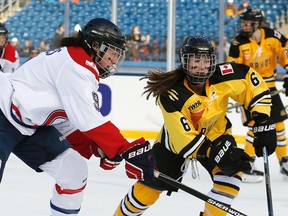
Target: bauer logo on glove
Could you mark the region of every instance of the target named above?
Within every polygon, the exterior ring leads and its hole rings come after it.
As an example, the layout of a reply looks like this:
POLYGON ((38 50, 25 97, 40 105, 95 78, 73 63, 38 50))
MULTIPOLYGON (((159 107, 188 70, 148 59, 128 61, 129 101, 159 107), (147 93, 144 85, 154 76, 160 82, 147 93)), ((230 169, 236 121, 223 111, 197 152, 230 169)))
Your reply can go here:
POLYGON ((128 154, 128 159, 135 158, 133 157, 138 156, 142 154, 151 150, 151 145, 146 145, 148 146, 145 146, 141 148, 131 152, 128 154))
POLYGON ((220 150, 219 151, 217 155, 216 155, 214 159, 217 164, 219 163, 222 158, 228 150, 231 144, 231 142, 227 140, 220 150))
POLYGON ((272 125, 266 125, 255 127, 253 128, 253 132, 254 134, 258 132, 262 132, 274 130, 275 128, 275 124, 270 124, 272 125))

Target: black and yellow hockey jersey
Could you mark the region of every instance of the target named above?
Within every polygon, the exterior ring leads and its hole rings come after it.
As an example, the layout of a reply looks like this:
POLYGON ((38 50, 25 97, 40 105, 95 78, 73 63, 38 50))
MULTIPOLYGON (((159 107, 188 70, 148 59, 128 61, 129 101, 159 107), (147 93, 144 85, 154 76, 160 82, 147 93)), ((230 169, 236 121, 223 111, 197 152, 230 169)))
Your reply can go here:
POLYGON ((191 158, 195 157, 199 146, 204 142, 206 136, 212 141, 223 134, 232 134, 231 124, 226 115, 228 107, 228 101, 230 97, 237 102, 241 103, 249 110, 270 115, 271 98, 267 86, 261 76, 253 69, 243 64, 227 63, 217 65, 216 70, 212 77, 207 81, 205 86, 206 96, 201 96, 197 94, 189 87, 186 79, 177 83, 168 91, 160 95, 157 101, 162 112, 165 124, 158 135, 157 140, 166 146, 166 148, 173 152, 181 155, 185 158, 191 158))
POLYGON ((255 69, 263 78, 266 82, 269 88, 275 87, 275 74, 277 66, 277 60, 279 60, 280 65, 284 66, 288 65, 288 42, 286 38, 279 32, 270 28, 260 28, 261 34, 261 40, 259 44, 251 38, 244 37, 239 35, 232 40, 227 61, 230 62, 234 61, 237 63, 241 63, 249 66, 255 69))

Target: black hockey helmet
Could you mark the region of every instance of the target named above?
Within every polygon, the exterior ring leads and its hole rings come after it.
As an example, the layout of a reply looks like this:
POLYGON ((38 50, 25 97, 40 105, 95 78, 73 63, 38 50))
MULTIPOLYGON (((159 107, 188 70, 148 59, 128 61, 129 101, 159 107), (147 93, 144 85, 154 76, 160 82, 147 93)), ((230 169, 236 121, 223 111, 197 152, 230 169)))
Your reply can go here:
POLYGON ((5 46, 7 44, 8 38, 8 31, 4 24, 2 23, 0 23, 0 35, 4 35, 6 37, 6 41, 2 44, 0 44, 0 49, 2 50, 5 46))
POLYGON ((111 75, 116 72, 116 70, 122 61, 125 57, 125 48, 126 50, 125 41, 125 37, 119 28, 114 24, 108 20, 101 18, 96 18, 89 21, 84 27, 82 33, 84 37, 84 48, 88 54, 95 53, 95 58, 94 60, 97 66, 100 73, 100 78, 105 78, 111 75), (103 58, 105 54, 108 50, 112 50, 114 54, 113 57, 117 57, 117 61, 108 68, 102 67, 99 63, 103 58))
POLYGON ((187 79, 192 83, 195 84, 199 84, 204 82, 211 76, 212 76, 215 71, 216 67, 216 57, 215 50, 210 41, 206 36, 189 36, 184 39, 182 46, 180 50, 180 55, 181 65, 184 71, 187 75, 187 79), (192 58, 202 58, 206 59, 210 61, 210 63, 208 67, 208 72, 204 74, 202 73, 191 73, 190 70, 193 69, 197 69, 198 66, 194 65, 194 66, 188 61, 192 58))
POLYGON ((239 15, 240 19, 238 23, 238 29, 240 29, 240 34, 246 37, 251 37, 254 32, 260 27, 262 22, 264 18, 262 13, 261 10, 256 9, 254 8, 248 7, 239 15), (243 31, 241 24, 242 20, 247 21, 251 21, 252 30, 250 31, 243 31))

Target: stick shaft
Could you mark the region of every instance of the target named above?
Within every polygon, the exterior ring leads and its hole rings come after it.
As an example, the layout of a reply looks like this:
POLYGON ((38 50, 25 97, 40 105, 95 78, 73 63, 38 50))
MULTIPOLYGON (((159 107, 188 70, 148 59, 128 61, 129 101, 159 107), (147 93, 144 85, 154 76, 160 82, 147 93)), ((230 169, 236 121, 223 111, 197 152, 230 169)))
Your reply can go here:
POLYGON ((248 216, 230 207, 226 204, 216 200, 204 194, 179 182, 172 178, 171 178, 160 172, 155 170, 154 172, 154 176, 158 179, 172 186, 182 190, 204 201, 226 212, 232 215, 239 216, 248 216))
POLYGON ((263 152, 264 168, 265 180, 266 190, 267 200, 268 210, 268 214, 269 216, 273 216, 274 215, 273 210, 272 197, 271 186, 270 175, 269 168, 268 155, 266 147, 263 147, 263 152))

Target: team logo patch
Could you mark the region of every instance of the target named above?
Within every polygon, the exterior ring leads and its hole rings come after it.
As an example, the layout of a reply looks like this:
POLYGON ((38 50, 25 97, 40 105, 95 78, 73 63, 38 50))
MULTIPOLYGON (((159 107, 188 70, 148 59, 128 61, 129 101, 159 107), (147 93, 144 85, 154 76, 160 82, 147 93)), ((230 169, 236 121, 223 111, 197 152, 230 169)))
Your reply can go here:
POLYGON ((280 39, 281 37, 281 33, 277 32, 279 31, 274 30, 274 36, 280 39))
POLYGON ((219 66, 221 71, 222 75, 226 75, 229 74, 234 73, 234 71, 231 64, 223 64, 225 65, 221 65, 219 66))
POLYGON ((99 104, 99 98, 96 92, 94 92, 93 90, 92 95, 94 101, 94 105, 95 109, 99 112, 100 111, 99 104))

